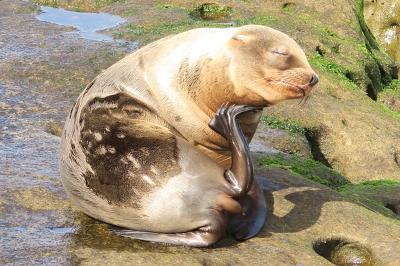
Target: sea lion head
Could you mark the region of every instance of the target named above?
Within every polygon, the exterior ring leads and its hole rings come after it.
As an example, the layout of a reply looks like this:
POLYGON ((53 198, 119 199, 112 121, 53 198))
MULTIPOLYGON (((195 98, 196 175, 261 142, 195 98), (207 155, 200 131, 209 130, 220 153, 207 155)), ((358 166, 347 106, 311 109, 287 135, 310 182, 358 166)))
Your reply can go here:
POLYGON ((239 28, 228 42, 228 49, 231 59, 229 73, 234 86, 235 94, 245 102, 254 105, 266 106, 283 100, 299 98, 308 96, 312 89, 318 82, 319 78, 310 66, 303 51, 295 41, 285 34, 281 32, 268 27, 256 25, 248 25, 239 28))

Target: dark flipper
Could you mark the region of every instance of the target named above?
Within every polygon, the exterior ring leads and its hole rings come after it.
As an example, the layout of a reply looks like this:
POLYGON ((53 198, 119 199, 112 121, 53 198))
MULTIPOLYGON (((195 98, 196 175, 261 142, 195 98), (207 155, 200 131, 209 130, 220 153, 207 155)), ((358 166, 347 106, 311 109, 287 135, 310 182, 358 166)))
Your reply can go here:
POLYGON ((225 172, 225 177, 232 186, 234 192, 233 197, 242 206, 242 214, 231 214, 228 226, 228 233, 232 234, 237 240, 244 240, 257 235, 262 228, 265 222, 267 212, 264 194, 258 183, 254 180, 253 173, 253 166, 248 144, 242 131, 238 119, 239 115, 246 112, 259 111, 260 108, 248 106, 243 106, 233 105, 229 106, 224 104, 217 112, 214 118, 210 121, 209 126, 217 132, 226 138, 232 151, 232 163, 231 168, 225 172))
POLYGON ((153 242, 158 242, 170 244, 175 245, 182 245, 196 247, 206 247, 211 245, 218 241, 223 233, 218 231, 214 232, 205 231, 200 229, 194 231, 179 233, 160 233, 140 231, 136 231, 128 229, 118 227, 114 226, 110 226, 110 228, 114 233, 124 237, 153 242))
POLYGON ((243 210, 243 214, 236 214, 231 216, 228 226, 228 233, 234 236, 235 240, 243 240, 248 239, 258 234, 262 229, 265 223, 267 213, 267 209, 263 191, 260 187, 256 180, 254 180, 253 185, 247 195, 235 199, 241 204, 243 210))
POLYGON ((238 119, 239 115, 247 112, 258 111, 261 109, 257 107, 238 105, 229 105, 225 104, 217 111, 214 118, 210 121, 209 126, 214 130, 226 138, 230 146, 232 153, 232 164, 230 169, 226 170, 225 175, 226 180, 230 183, 234 192, 234 196, 243 196, 250 190, 253 180, 253 166, 247 141, 240 127, 238 119))

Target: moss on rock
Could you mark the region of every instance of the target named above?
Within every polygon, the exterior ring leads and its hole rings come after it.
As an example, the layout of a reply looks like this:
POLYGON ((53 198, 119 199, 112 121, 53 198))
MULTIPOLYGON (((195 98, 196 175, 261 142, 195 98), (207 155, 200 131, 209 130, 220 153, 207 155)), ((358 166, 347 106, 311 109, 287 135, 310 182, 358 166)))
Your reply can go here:
POLYGON ((370 209, 378 212, 389 217, 400 219, 400 213, 396 213, 397 211, 387 207, 394 206, 400 206, 400 181, 394 180, 375 180, 371 181, 367 181, 359 184, 347 184, 342 186, 337 189, 339 193, 348 198, 370 209))
POLYGON ((233 11, 231 7, 227 6, 222 6, 216 3, 204 3, 194 8, 190 11, 190 15, 195 18, 199 18, 205 20, 222 20, 227 19, 231 17, 233 11))
POLYGON ((396 79, 393 79, 378 96, 378 101, 388 108, 392 111, 397 113, 400 114, 400 80, 396 79))
POLYGON ((294 155, 276 154, 278 155, 261 156, 257 158, 257 163, 264 166, 268 168, 279 168, 287 170, 294 174, 295 174, 312 181, 331 188, 336 189, 350 183, 347 179, 336 172, 330 168, 319 162, 311 159, 302 158, 298 156, 294 155))
POLYGON ((270 128, 278 129, 282 129, 288 132, 292 135, 299 134, 305 134, 305 130, 298 122, 290 120, 291 119, 283 119, 278 117, 274 115, 266 115, 262 116, 261 120, 264 124, 270 128))

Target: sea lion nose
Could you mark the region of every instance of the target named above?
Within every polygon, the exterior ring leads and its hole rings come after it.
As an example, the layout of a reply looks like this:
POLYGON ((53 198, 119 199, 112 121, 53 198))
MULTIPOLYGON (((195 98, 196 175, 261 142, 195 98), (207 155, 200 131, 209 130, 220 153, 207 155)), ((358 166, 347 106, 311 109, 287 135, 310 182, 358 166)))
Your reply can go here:
POLYGON ((312 86, 316 85, 319 81, 319 77, 314 73, 311 78, 310 82, 309 83, 310 86, 312 86))

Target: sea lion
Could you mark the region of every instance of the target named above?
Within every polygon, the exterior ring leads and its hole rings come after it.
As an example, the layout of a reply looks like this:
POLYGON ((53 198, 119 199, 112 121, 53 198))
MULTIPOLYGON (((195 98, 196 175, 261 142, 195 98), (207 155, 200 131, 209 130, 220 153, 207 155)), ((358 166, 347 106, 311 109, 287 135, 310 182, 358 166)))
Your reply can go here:
POLYGON ((166 37, 142 48, 125 57, 94 79, 80 95, 66 120, 61 142, 60 171, 65 190, 73 203, 89 216, 126 229, 114 229, 121 235, 152 241, 195 246, 208 246, 218 241, 226 230, 240 240, 255 236, 262 228, 266 215, 265 202, 262 191, 252 175, 252 164, 247 144, 251 139, 259 122, 262 108, 283 100, 306 97, 318 81, 318 77, 308 63, 305 54, 295 41, 286 35, 269 27, 254 25, 221 29, 201 28, 166 37))

